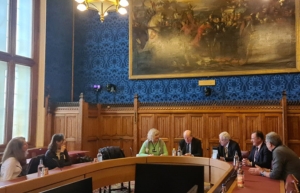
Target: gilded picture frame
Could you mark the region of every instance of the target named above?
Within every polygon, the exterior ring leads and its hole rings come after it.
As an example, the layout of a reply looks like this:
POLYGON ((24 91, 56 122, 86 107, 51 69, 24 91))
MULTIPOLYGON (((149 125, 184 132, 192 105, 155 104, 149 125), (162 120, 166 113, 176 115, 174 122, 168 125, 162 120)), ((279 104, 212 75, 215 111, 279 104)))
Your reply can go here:
POLYGON ((299 17, 299 1, 293 0, 204 0, 132 0, 130 4, 129 36, 129 79, 176 78, 241 75, 288 73, 294 73, 300 71, 299 56, 300 49, 299 44, 299 17))

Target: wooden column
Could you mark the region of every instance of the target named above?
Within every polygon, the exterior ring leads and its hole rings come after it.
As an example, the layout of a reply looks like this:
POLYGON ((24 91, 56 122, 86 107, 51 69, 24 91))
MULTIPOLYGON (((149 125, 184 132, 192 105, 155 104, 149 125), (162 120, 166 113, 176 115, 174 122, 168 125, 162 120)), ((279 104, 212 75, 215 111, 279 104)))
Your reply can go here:
POLYGON ((283 94, 281 102, 282 108, 282 129, 283 127, 282 132, 282 140, 283 144, 288 145, 288 138, 287 121, 287 104, 286 93, 287 92, 283 91, 283 94))
POLYGON ((136 156, 134 155, 137 154, 139 150, 137 146, 138 142, 137 144, 138 136, 139 136, 138 133, 138 111, 139 105, 138 96, 139 95, 135 94, 134 99, 134 122, 133 126, 134 138, 135 139, 134 142, 132 156, 136 156))

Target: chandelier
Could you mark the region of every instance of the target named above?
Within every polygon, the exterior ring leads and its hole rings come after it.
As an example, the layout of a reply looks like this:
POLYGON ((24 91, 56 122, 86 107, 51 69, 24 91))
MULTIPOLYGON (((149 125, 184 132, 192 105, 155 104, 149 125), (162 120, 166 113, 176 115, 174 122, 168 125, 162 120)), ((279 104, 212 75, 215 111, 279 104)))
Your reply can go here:
POLYGON ((117 12, 118 12, 123 15, 127 13, 127 11, 124 7, 128 6, 129 4, 127 0, 74 0, 78 3, 77 9, 81 11, 86 11, 84 10, 90 9, 96 11, 97 11, 100 16, 101 23, 102 21, 103 23, 105 15, 108 15, 108 11, 114 10, 117 12))

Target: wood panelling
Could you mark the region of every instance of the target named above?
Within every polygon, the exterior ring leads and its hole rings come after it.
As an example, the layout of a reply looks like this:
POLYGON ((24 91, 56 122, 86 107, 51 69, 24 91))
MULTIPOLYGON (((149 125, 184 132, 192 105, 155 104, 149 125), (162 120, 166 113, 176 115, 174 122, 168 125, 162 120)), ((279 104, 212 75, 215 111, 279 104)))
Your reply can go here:
POLYGON ((81 127, 79 130, 79 122, 78 124, 79 117, 78 113, 59 113, 55 114, 54 121, 54 133, 62 133, 64 134, 67 148, 69 151, 81 149, 81 127))
MULTIPOLYGON (((172 106, 156 105, 141 106, 136 97, 133 106, 113 106, 90 105, 87 103, 83 103, 82 128, 80 128, 81 123, 75 121, 81 118, 80 114, 75 115, 66 111, 62 113, 55 112, 54 118, 54 128, 55 132, 67 133, 70 138, 82 139, 82 149, 87 150, 91 152, 91 156, 95 156, 99 148, 107 146, 120 146, 124 151, 126 156, 137 155, 142 144, 146 140, 149 129, 156 128, 160 131, 160 137, 165 141, 170 155, 173 147, 177 149, 179 140, 183 139, 183 131, 189 128, 192 132, 194 137, 199 138, 202 142, 203 153, 205 157, 210 157, 212 152, 213 147, 219 145, 219 134, 224 131, 229 132, 234 140, 240 144, 242 150, 249 150, 252 148, 251 133, 257 130, 261 130, 265 134, 273 130, 282 136, 287 137, 287 141, 282 141, 300 155, 300 137, 299 133, 300 119, 300 106, 292 106, 282 107, 288 103, 276 103, 269 105, 238 105, 222 106, 218 105, 204 106, 172 106), (285 122, 287 122, 287 133, 284 129, 285 122), (78 131, 83 133, 81 138, 78 131), (92 111, 93 116, 88 115, 92 111), (89 106, 93 109, 89 111, 89 106)), ((69 148, 77 148, 77 143, 76 146, 69 148)))
POLYGON ((282 125, 280 125, 282 122, 282 115, 277 113, 269 114, 263 114, 262 117, 263 118, 262 125, 262 131, 267 134, 268 133, 272 131, 273 131, 281 135, 282 135, 283 131, 282 129, 282 125))
POLYGON ((135 154, 139 152, 139 149, 144 141, 147 139, 147 134, 149 130, 150 129, 154 127, 154 114, 140 114, 139 117, 138 138, 138 147, 136 152, 135 153, 135 154))
POLYGON ((294 150, 299 156, 300 154, 300 130, 299 132, 300 126, 300 114, 294 114, 292 115, 288 115, 287 117, 287 121, 288 135, 287 133, 288 139, 288 146, 294 150))
POLYGON ((129 115, 125 113, 121 113, 117 114, 108 114, 104 115, 100 118, 101 126, 102 127, 98 128, 100 134, 99 139, 100 137, 100 147, 111 146, 118 146, 122 148, 126 156, 131 156, 132 154, 131 150, 136 151, 136 149, 134 146, 136 140, 137 140, 134 129, 133 122, 134 118, 133 114, 129 115))
POLYGON ((207 114, 206 119, 206 139, 204 139, 205 144, 203 148, 203 155, 206 157, 210 157, 212 153, 213 147, 218 146, 219 144, 219 134, 224 131, 222 120, 222 114, 207 114))
MULTIPOLYGON (((207 145, 205 143, 206 135, 205 137, 205 132, 204 119, 203 114, 189 114, 188 117, 188 129, 192 131, 193 136, 197 136, 197 138, 201 140, 202 144, 203 153, 206 154, 207 145)), ((206 157, 210 155, 205 155, 206 157)))
POLYGON ((249 114, 242 114, 242 120, 243 118, 242 127, 241 127, 243 132, 242 134, 244 140, 240 143, 242 151, 243 150, 251 150, 252 146, 251 137, 252 132, 254 131, 261 130, 261 114, 259 113, 253 113, 249 114))
POLYGON ((83 141, 82 146, 82 150, 88 150, 89 152, 89 156, 93 157, 92 158, 96 157, 98 150, 100 147, 100 111, 98 110, 96 114, 93 110, 93 116, 90 116, 90 108, 94 109, 100 109, 100 105, 97 105, 97 108, 96 108, 94 104, 91 105, 87 103, 83 103, 83 116, 82 135, 82 139, 83 141))

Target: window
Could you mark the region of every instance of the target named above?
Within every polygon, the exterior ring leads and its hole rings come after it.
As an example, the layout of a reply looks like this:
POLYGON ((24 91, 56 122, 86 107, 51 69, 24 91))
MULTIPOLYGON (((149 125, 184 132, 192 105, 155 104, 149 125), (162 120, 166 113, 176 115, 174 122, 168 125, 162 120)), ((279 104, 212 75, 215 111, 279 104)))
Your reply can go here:
POLYGON ((38 68, 38 47, 34 45, 39 45, 37 32, 39 20, 39 8, 40 0, 5 0, 0 7, 0 151, 2 151, 9 140, 14 137, 19 136, 24 136, 31 146, 35 146, 36 116, 36 101, 31 98, 37 94, 37 84, 35 84, 33 80, 39 76, 37 76, 38 68))

